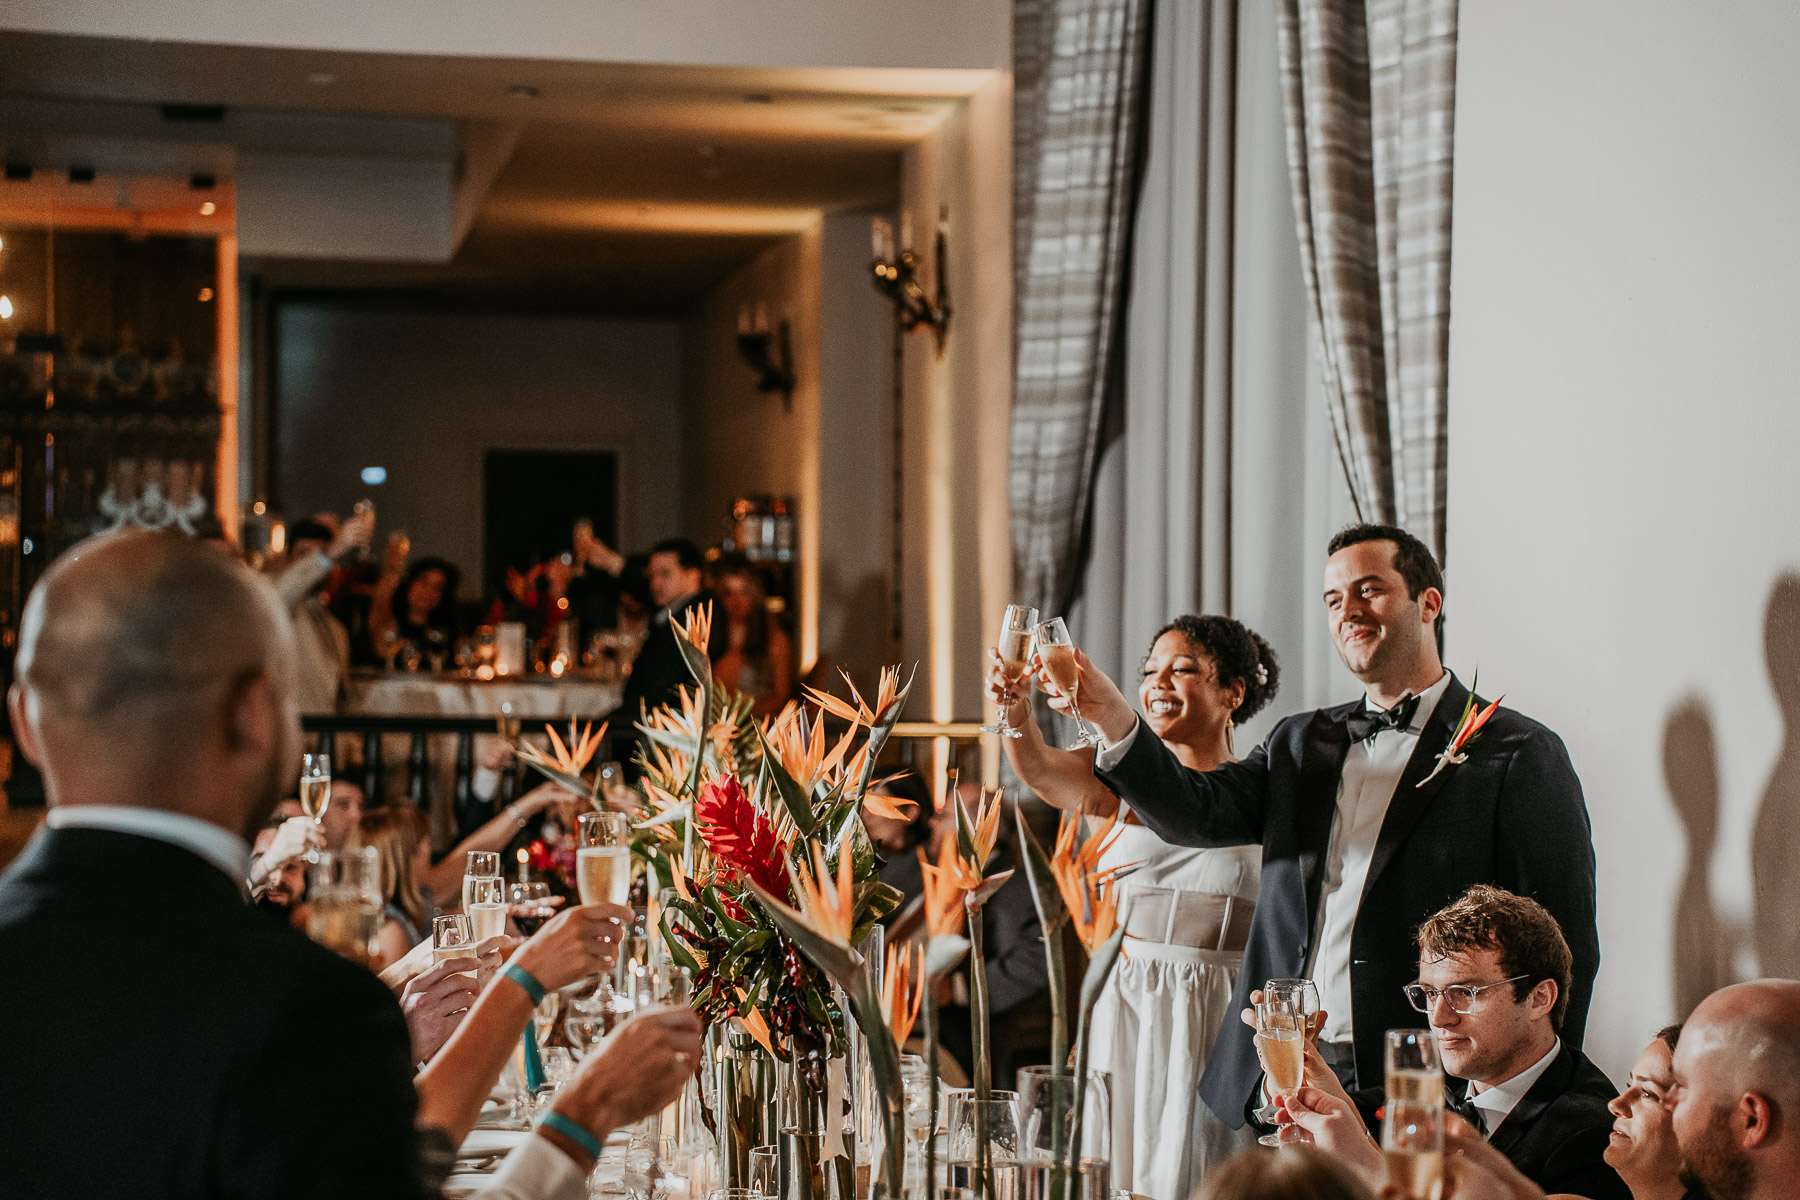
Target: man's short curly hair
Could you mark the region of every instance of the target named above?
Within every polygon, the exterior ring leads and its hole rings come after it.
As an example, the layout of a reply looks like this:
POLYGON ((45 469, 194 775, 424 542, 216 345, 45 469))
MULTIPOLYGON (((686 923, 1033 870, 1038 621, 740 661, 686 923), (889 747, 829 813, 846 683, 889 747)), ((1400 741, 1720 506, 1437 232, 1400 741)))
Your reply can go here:
POLYGON ((1512 984, 1516 1001, 1524 998, 1539 982, 1548 979, 1557 985, 1557 997, 1551 1013, 1552 1028, 1560 1032, 1569 1003, 1573 957, 1558 923, 1537 901, 1491 885, 1479 884, 1427 919, 1418 929, 1417 940, 1422 956, 1435 959, 1482 950, 1495 950, 1505 976, 1524 976, 1512 984))

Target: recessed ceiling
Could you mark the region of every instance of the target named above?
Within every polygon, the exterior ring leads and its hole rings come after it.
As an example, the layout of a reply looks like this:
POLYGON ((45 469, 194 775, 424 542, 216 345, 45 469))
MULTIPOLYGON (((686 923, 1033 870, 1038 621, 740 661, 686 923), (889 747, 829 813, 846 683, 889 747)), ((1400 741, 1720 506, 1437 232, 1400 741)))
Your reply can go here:
POLYGON ((364 290, 446 304, 545 310, 669 314, 687 309, 747 258, 826 212, 886 207, 897 194, 900 151, 929 133, 953 106, 989 76, 979 71, 767 70, 341 53, 0 33, 0 89, 11 95, 140 104, 218 104, 238 109, 445 118, 519 133, 454 260, 447 265, 265 261, 246 264, 272 287, 364 290))

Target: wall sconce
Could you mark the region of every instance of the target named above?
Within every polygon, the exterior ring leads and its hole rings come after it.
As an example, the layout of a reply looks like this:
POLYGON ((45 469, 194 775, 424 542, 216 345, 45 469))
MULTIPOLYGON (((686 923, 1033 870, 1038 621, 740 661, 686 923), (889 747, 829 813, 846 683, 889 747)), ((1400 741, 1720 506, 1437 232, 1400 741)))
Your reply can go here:
POLYGON ((924 325, 934 330, 938 356, 943 355, 951 314, 950 299, 946 276, 947 207, 941 207, 935 234, 935 295, 928 295, 917 280, 919 262, 913 252, 910 214, 902 212, 899 250, 896 256, 892 228, 885 219, 877 217, 872 222, 873 261, 871 269, 876 287, 894 302, 902 328, 907 332, 924 325))
POLYGON ((756 390, 764 393, 778 391, 782 393, 784 411, 790 412, 795 381, 792 365, 789 322, 783 318, 771 332, 766 305, 760 302, 753 306, 747 305, 739 306, 737 344, 739 352, 757 375, 756 390))

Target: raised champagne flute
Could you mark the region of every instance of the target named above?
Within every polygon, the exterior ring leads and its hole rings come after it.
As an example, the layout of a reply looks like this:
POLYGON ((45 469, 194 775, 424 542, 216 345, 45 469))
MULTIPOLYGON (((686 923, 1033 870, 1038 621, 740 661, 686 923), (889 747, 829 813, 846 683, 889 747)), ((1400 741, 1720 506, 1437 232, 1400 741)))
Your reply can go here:
MULTIPOLYGON (((1004 670, 1012 687, 1017 688, 1024 684, 1028 674, 1033 632, 1038 623, 1039 611, 1032 607, 1014 604, 1006 607, 996 648, 1004 670)), ((1023 734, 1011 727, 1008 715, 1009 705, 1001 704, 999 718, 996 723, 980 727, 982 732, 997 733, 1010 738, 1018 738, 1023 734)))
POLYGON ((321 825, 330 803, 331 776, 331 763, 329 754, 319 753, 308 753, 302 755, 302 769, 299 785, 299 799, 303 813, 313 821, 315 828, 321 825))
MULTIPOLYGON (((1265 983, 1260 1001, 1256 1006, 1257 1021, 1256 1044, 1267 1070, 1270 1089, 1284 1100, 1293 1099, 1304 1082, 1306 1048, 1311 1018, 1319 1010, 1317 987, 1311 979, 1271 979, 1265 983)), ((1304 1130, 1292 1125, 1285 1133, 1278 1131, 1258 1139, 1265 1147, 1310 1141, 1304 1130)), ((1259 1119, 1272 1124, 1277 1119, 1278 1111, 1272 1104, 1258 1112, 1259 1119)))
POLYGON ((1387 1030, 1385 1050, 1385 1100, 1383 1112, 1382 1145, 1387 1184, 1408 1200, 1440 1200, 1443 1190, 1443 1137, 1444 1081, 1435 1035, 1424 1029, 1387 1030))
POLYGON ((608 903, 621 906, 628 905, 631 882, 631 861, 626 817, 617 813, 589 812, 578 816, 577 882, 582 904, 608 903))
POLYGON ((487 879, 499 880, 502 878, 499 852, 469 851, 467 857, 463 883, 462 904, 463 911, 467 914, 473 901, 473 891, 476 880, 487 879))
POLYGON ((475 939, 477 943, 505 934, 508 909, 505 882, 501 877, 465 877, 465 888, 470 900, 464 911, 470 919, 475 939))
POLYGON ((1081 671, 1074 646, 1063 618, 1057 617, 1039 624, 1035 631, 1036 651, 1054 687, 1068 701, 1071 713, 1077 725, 1076 747, 1098 747, 1103 740, 1079 713, 1078 694, 1081 671))
POLYGON ((465 913, 439 915, 434 919, 432 935, 433 959, 434 964, 457 958, 478 958, 472 921, 465 913))

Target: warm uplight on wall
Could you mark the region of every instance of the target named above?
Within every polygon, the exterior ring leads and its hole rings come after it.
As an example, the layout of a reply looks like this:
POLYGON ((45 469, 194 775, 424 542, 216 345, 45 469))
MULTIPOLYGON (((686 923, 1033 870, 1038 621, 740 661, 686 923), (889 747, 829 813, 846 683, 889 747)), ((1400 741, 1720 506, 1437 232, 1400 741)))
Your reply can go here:
POLYGON ((10 319, 14 314, 14 305, 8 296, 0 295, 0 319, 10 319))
POLYGON ((216 211, 216 204, 210 200, 203 202, 200 206, 199 211, 202 216, 212 216, 216 211))

